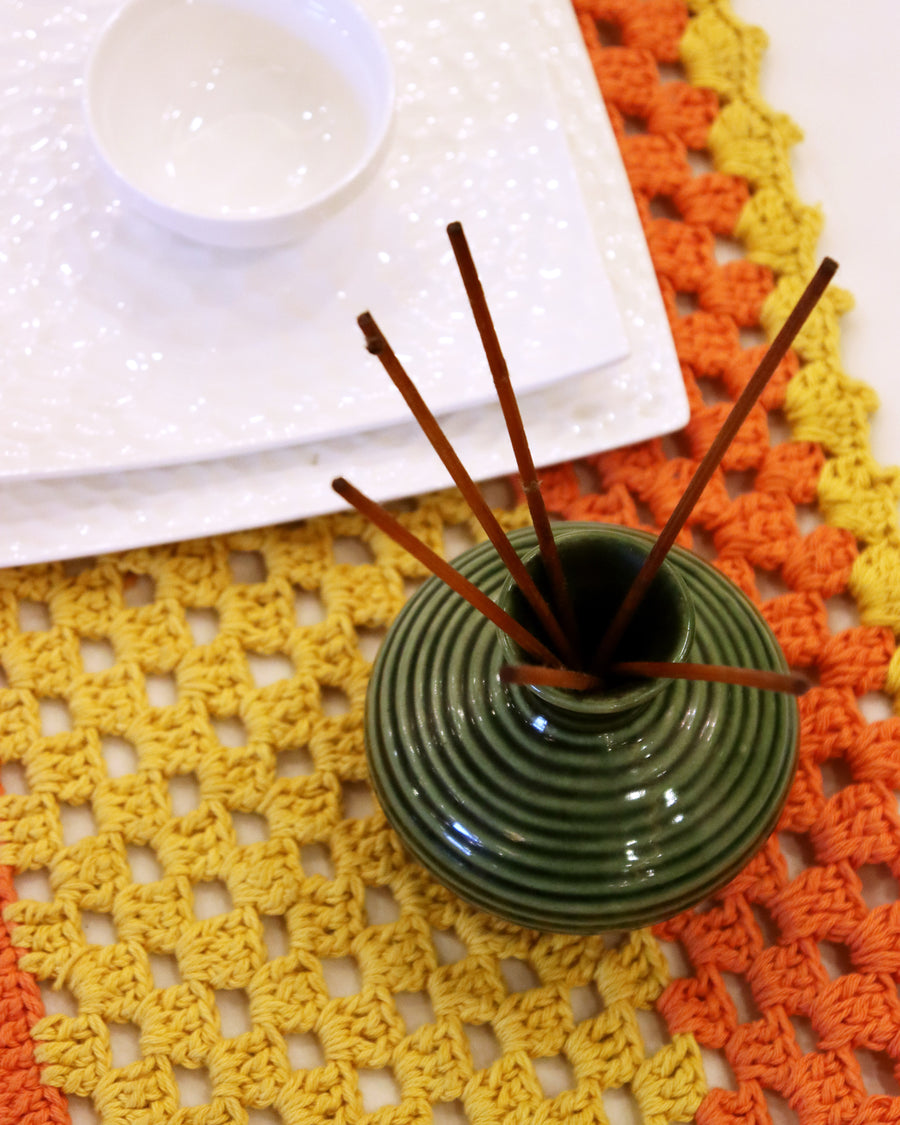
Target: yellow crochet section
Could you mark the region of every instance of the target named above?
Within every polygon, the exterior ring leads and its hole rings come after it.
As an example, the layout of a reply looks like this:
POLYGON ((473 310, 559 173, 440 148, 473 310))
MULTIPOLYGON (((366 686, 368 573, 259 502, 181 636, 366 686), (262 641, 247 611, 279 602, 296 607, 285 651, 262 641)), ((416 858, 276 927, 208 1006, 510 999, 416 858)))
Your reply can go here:
MULTIPOLYGON (((746 177, 753 192, 736 228, 748 259, 771 267, 779 280, 763 312, 764 327, 774 337, 817 264, 817 244, 822 225, 821 213, 797 199, 790 163, 790 149, 802 136, 794 123, 768 106, 759 93, 759 66, 768 41, 764 32, 737 19, 728 0, 689 0, 693 17, 681 45, 682 60, 692 83, 716 90, 722 105, 707 142, 717 169, 746 177)), ((868 419, 878 406, 877 397, 870 387, 846 375, 840 359, 839 317, 853 305, 849 293, 831 286, 796 344, 814 361, 805 363, 788 388, 785 411, 795 439, 820 442, 829 458, 819 481, 819 507, 827 522, 850 531, 862 544, 850 584, 863 624, 889 626, 900 636, 900 468, 883 468, 872 458, 868 419)), ((900 701, 900 648, 890 666, 887 690, 900 701)))
MULTIPOLYGON (((48 900, 24 899, 7 909, 25 969, 73 996, 78 1014, 46 1016, 34 1030, 45 1081, 93 1102, 104 1125, 326 1125, 604 1123, 633 1117, 654 1125, 691 1119, 704 1089, 698 1050, 691 1036, 668 1039, 651 1010, 669 975, 659 947, 646 931, 607 940, 541 935, 502 923, 468 908, 406 860, 367 787, 361 716, 371 654, 421 570, 399 549, 352 513, 285 527, 118 555, 78 569, 60 564, 0 572, 0 655, 10 683, 0 694, 0 754, 24 767, 24 793, 0 797, 0 816, 9 834, 0 861, 20 871, 48 873, 48 900), (116 1051, 123 1038, 137 1045, 130 1060, 116 1051), (108 667, 87 671, 107 645, 108 667)), ((425 500, 402 520, 438 550, 449 527, 474 537, 467 510, 451 495, 425 500)))

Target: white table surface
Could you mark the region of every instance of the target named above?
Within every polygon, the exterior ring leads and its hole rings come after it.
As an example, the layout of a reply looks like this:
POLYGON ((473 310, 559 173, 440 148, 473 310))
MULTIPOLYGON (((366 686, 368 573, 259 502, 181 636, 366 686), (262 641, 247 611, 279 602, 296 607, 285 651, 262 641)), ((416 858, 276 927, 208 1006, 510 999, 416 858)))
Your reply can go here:
POLYGON ((884 465, 900 464, 900 315, 897 308, 897 281, 900 268, 900 227, 895 216, 900 169, 900 7, 891 0, 869 0, 862 20, 838 0, 732 0, 734 10, 743 21, 763 27, 770 40, 761 71, 761 93, 774 109, 788 114, 804 132, 804 139, 793 150, 793 169, 800 199, 822 207, 826 222, 818 248, 841 264, 835 282, 853 293, 857 306, 842 319, 842 350, 846 372, 877 390, 882 407, 871 423, 874 455, 884 465))

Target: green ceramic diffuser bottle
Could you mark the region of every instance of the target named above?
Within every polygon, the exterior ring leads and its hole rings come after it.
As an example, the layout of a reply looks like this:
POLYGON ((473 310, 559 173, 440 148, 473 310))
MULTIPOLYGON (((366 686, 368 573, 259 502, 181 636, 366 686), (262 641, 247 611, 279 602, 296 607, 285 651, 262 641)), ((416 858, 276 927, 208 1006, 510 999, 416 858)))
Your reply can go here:
MULTIPOLYGON (((758 850, 776 824, 795 770, 798 715, 794 697, 752 688, 681 680, 622 680, 597 693, 504 684, 499 677, 500 666, 524 659, 507 637, 434 577, 410 600, 393 625, 376 660, 367 698, 366 741, 371 777, 383 810, 410 854, 450 889, 475 906, 522 925, 548 931, 586 933, 643 926, 669 917, 725 885, 758 850)), ((669 554, 617 650, 616 659, 681 660, 786 671, 785 659, 771 631, 753 605, 729 580, 690 552, 675 548, 669 554)), ((651 547, 652 537, 639 531, 595 523, 569 523, 553 529, 586 652, 595 646, 651 547)), ((488 542, 464 553, 453 564, 537 636, 541 628, 488 542)), ((525 529, 510 536, 540 586, 545 579, 533 530, 525 529)))

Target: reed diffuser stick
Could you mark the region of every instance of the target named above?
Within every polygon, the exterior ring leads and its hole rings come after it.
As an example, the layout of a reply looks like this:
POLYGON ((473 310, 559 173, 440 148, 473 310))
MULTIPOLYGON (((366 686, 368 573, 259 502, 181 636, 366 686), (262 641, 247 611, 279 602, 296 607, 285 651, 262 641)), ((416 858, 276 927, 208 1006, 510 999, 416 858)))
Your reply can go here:
POLYGON ((461 222, 452 222, 446 228, 485 352, 515 456, 519 474, 536 535, 540 553, 550 584, 555 609, 572 647, 577 648, 578 627, 552 531, 518 404, 481 282, 461 222))
POLYGON ((602 675, 610 663, 614 651, 658 570, 734 437, 836 272, 838 263, 825 257, 729 414, 654 544, 600 643, 592 666, 602 675))
MULTIPOLYGON (((810 686, 802 675, 723 665, 711 665, 683 662, 629 661, 612 665, 611 672, 617 675, 633 675, 650 678, 680 679, 729 684, 802 696, 810 686)), ((604 686, 604 680, 599 676, 584 672, 533 665, 508 665, 501 668, 500 677, 506 683, 536 686, 549 686, 578 691, 598 691, 604 686)))
POLYGON ((576 666, 579 659, 569 639, 475 483, 463 465, 449 440, 369 311, 358 316, 358 324, 364 334, 368 351, 376 357, 403 397, 412 414, 444 465, 516 583, 543 626, 553 646, 566 663, 576 666))
POLYGON ((361 492, 343 478, 336 478, 332 483, 333 490, 425 566, 437 577, 504 632, 518 645, 537 659, 553 667, 561 667, 561 662, 556 655, 472 583, 400 523, 384 508, 361 492))

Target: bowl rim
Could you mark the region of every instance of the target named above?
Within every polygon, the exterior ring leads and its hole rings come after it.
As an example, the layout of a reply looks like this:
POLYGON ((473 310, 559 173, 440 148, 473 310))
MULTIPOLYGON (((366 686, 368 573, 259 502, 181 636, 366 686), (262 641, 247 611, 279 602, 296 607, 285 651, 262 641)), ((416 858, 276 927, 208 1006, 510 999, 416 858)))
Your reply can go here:
POLYGON ((326 6, 314 0, 271 0, 262 13, 248 0, 123 0, 105 21, 91 47, 83 73, 82 109, 89 137, 102 163, 134 205, 170 229, 206 240, 203 233, 248 231, 260 228, 279 228, 286 223, 297 220, 336 200, 361 178, 384 149, 394 116, 396 90, 392 61, 374 21, 355 0, 330 0, 326 6), (316 194, 295 204, 220 214, 174 203, 144 187, 131 175, 123 171, 115 152, 109 146, 99 125, 97 108, 98 72, 116 29, 139 8, 194 7, 199 5, 245 12, 288 30, 287 22, 274 19, 271 14, 273 7, 281 7, 286 12, 319 9, 343 22, 343 17, 349 16, 368 38, 362 50, 374 60, 374 71, 382 93, 376 102, 368 100, 365 107, 370 116, 365 141, 352 164, 336 179, 316 194))

